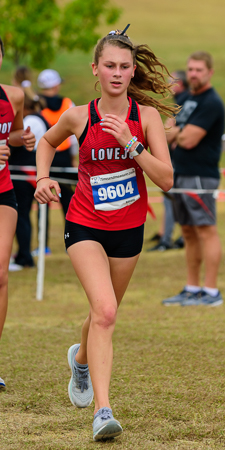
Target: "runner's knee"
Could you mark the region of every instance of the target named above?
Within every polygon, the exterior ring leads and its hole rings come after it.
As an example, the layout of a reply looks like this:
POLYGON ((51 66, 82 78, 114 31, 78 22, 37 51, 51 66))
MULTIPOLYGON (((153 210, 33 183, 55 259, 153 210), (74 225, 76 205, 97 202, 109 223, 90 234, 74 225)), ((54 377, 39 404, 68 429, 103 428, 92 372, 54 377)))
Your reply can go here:
POLYGON ((96 313, 92 314, 92 322, 97 325, 104 329, 106 329, 110 327, 115 325, 117 313, 117 307, 113 305, 107 305, 98 309, 100 310, 96 313))

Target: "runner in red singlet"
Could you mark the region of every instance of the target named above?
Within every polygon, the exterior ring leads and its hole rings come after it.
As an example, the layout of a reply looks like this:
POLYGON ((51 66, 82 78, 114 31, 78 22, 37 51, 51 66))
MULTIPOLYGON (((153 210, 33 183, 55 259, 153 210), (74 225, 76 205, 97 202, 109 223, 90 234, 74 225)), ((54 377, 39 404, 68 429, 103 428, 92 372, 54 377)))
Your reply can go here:
POLYGON ((87 295, 90 306, 90 312, 82 328, 81 343, 72 345, 68 352, 68 360, 72 373, 68 389, 71 402, 78 407, 90 406, 94 395, 95 401, 93 428, 93 440, 112 438, 119 435, 122 431, 121 425, 113 416, 109 400, 109 388, 113 358, 112 337, 115 326, 117 310, 126 290, 140 254, 143 241, 143 229, 147 211, 147 194, 143 171, 158 186, 167 192, 173 185, 173 173, 163 125, 159 112, 169 115, 175 112, 174 106, 165 105, 147 95, 146 91, 164 94, 171 90, 166 81, 168 72, 147 45, 134 46, 126 34, 126 30, 112 32, 98 42, 92 67, 94 76, 98 77, 101 87, 101 98, 84 105, 73 108, 63 114, 56 125, 49 130, 40 141, 37 151, 37 186, 35 197, 40 203, 59 201, 60 189, 58 183, 49 179, 49 169, 57 146, 71 134, 75 134, 80 143, 79 160, 78 184, 68 210, 65 232, 65 243, 70 259, 87 295))
MULTIPOLYGON (((8 160, 10 153, 8 143, 14 146, 20 146, 23 144, 29 151, 33 149, 35 142, 34 136, 28 127, 25 131, 23 128, 23 101, 24 95, 22 91, 15 87, 4 85, 0 85, 0 250, 0 338, 2 333, 6 316, 8 300, 8 269, 13 240, 15 232, 17 219, 17 209, 16 200, 12 184, 8 167, 8 160)), ((2 41, 0 37, 0 68, 1 68, 4 50, 2 41)), ((5 387, 4 381, 0 379, 0 389, 5 387)))

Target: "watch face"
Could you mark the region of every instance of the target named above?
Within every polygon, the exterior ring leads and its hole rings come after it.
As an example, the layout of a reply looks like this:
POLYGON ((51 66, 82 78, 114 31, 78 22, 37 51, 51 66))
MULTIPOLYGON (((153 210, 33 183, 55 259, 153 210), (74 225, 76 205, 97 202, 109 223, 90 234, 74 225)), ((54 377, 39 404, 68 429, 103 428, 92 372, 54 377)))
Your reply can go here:
POLYGON ((138 153, 139 154, 141 154, 144 149, 144 147, 140 142, 135 149, 138 153))

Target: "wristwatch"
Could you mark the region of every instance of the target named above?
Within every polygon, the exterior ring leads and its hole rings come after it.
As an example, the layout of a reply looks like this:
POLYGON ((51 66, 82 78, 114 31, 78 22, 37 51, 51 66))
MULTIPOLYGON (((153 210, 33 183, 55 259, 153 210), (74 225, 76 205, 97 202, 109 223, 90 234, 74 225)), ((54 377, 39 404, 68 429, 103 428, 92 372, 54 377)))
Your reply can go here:
POLYGON ((129 152, 132 157, 140 155, 144 149, 144 146, 140 143, 139 142, 132 152, 129 152))

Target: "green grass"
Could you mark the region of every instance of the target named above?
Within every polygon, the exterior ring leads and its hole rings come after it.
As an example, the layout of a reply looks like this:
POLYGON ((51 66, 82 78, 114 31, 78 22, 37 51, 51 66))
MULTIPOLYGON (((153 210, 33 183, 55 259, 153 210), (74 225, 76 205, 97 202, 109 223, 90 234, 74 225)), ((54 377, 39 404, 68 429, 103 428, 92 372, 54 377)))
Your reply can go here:
MULTIPOLYGON (((161 304, 162 299, 179 291, 185 283, 185 250, 172 250, 161 254, 147 252, 150 236, 158 230, 163 209, 162 204, 152 204, 157 217, 155 222, 148 216, 146 224, 144 248, 119 312, 114 338, 114 362, 110 393, 110 399, 115 415, 121 422, 124 429, 123 435, 114 442, 102 444, 92 442, 92 422, 93 406, 83 410, 76 409, 71 405, 67 393, 67 387, 70 377, 66 354, 69 346, 79 341, 82 322, 88 311, 87 300, 64 249, 62 211, 51 209, 50 242, 52 255, 46 258, 46 268, 44 298, 41 302, 36 301, 36 269, 29 269, 9 274, 9 309, 1 344, 0 374, 7 382, 7 390, 0 393, 0 450, 85 450, 89 449, 204 450, 225 450, 225 401, 224 354, 225 338, 224 331, 225 313, 224 306, 214 309, 198 308, 164 308, 161 304)), ((224 0, 188 1, 142 0, 138 2, 123 0, 123 13, 117 24, 119 28, 124 28, 127 23, 131 23, 129 34, 134 41, 148 44, 170 69, 184 68, 186 59, 190 52, 201 48, 211 52, 215 59, 215 74, 212 81, 225 101, 224 21, 225 5, 224 0)), ((93 53, 72 52, 59 54, 55 62, 51 64, 66 79, 61 92, 70 96, 78 104, 85 103, 95 96, 94 81, 90 67, 93 53)), ((225 299, 224 265, 225 261, 225 238, 224 234, 225 212, 225 202, 218 202, 218 226, 223 248, 223 259, 219 270, 218 285, 225 299)), ((11 83, 13 66, 5 58, 1 74, 1 83, 11 83)), ((32 221, 34 228, 32 248, 36 248, 36 212, 32 211, 32 221)), ((101 26, 100 30, 102 34, 115 26, 101 26)), ((173 238, 179 237, 180 229, 176 226, 173 238)), ((222 154, 221 167, 225 167, 225 153, 222 154)), ((221 188, 225 189, 225 176, 221 181, 221 188)), ((149 195, 162 195, 157 192, 149 195)), ((34 83, 37 75, 34 71, 34 83)))
MULTIPOLYGON (((146 224, 144 248, 119 312, 114 338, 114 362, 110 393, 110 398, 114 413, 124 427, 124 434, 115 441, 103 444, 92 442, 92 422, 93 406, 83 410, 76 409, 70 403, 67 393, 67 385, 71 376, 66 354, 69 346, 75 342, 79 342, 82 322, 89 310, 86 297, 64 250, 63 237, 63 218, 61 210, 51 210, 50 246, 53 254, 46 258, 46 271, 43 301, 36 301, 36 269, 29 269, 9 274, 9 308, 1 345, 0 374, 7 382, 7 390, 0 393, 0 450, 48 450, 97 449, 104 448, 160 450, 219 450, 225 448, 224 353, 225 338, 224 334, 225 306, 212 309, 202 307, 192 308, 166 308, 161 305, 162 299, 179 291, 185 282, 185 259, 184 250, 173 250, 160 254, 145 252, 149 245, 149 238, 158 227, 162 212, 162 204, 154 203, 153 207, 158 218, 154 223, 149 215, 146 224)), ((218 227, 224 250, 225 244, 224 230, 225 204, 218 201, 218 227)), ((225 288, 224 270, 225 256, 223 251, 223 260, 220 268, 218 284, 224 298, 225 288)), ((36 247, 36 229, 34 224, 34 230, 32 247, 36 247)), ((36 212, 32 210, 32 222, 36 225, 36 212)), ((174 237, 179 237, 179 228, 175 227, 174 237)))

